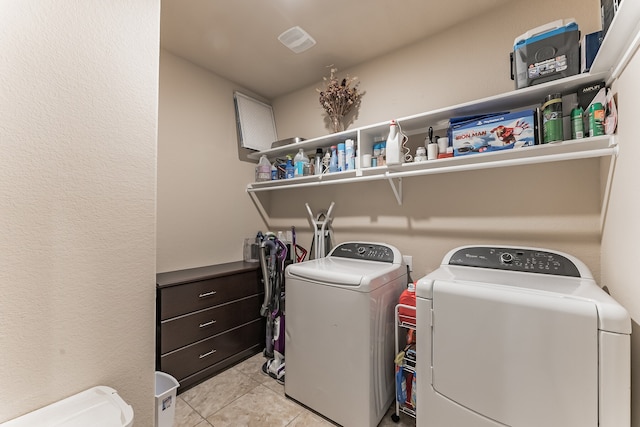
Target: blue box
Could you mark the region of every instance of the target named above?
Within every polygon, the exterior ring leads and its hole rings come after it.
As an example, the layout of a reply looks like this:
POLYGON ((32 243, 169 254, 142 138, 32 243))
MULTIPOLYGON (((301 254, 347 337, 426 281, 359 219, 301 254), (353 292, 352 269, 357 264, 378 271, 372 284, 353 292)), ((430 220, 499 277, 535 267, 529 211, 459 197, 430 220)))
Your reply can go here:
POLYGON ((587 34, 583 37, 581 45, 581 74, 589 71, 594 60, 600 48, 601 44, 603 40, 603 31, 599 31, 593 33, 587 34))
POLYGON ((451 130, 451 139, 454 150, 454 156, 467 155, 477 153, 491 152, 516 148, 531 146, 536 144, 537 126, 536 112, 532 110, 525 110, 519 112, 500 114, 479 119, 459 125, 451 130))

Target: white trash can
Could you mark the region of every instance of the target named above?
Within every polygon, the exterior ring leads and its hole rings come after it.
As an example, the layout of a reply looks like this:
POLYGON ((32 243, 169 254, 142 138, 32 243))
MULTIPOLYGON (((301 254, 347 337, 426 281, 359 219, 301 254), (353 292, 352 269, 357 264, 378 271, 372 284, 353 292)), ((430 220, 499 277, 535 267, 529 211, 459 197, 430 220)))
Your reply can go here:
POLYGON ((155 373, 155 403, 156 407, 155 418, 155 427, 173 427, 174 423, 177 389, 179 386, 179 382, 172 376, 163 372, 157 371, 155 373))

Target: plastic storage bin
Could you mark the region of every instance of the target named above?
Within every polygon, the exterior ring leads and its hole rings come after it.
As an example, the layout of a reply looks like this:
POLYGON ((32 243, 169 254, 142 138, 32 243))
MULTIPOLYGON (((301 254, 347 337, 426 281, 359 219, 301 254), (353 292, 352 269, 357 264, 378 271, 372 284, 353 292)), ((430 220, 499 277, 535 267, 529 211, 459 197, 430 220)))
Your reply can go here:
POLYGON ((155 373, 155 403, 156 407, 155 420, 155 427, 173 427, 174 423, 177 389, 179 386, 179 382, 172 376, 163 372, 157 371, 155 373))
POLYGON ((132 427, 134 415, 132 407, 125 402, 114 389, 106 386, 97 386, 7 422, 0 424, 3 427, 47 427, 51 426, 64 427, 90 426, 95 427, 132 427))
POLYGON ((573 18, 558 20, 530 30, 518 37, 514 41, 514 50, 512 54, 512 73, 516 89, 522 88, 541 83, 578 74, 580 67, 580 56, 579 33, 578 25, 573 18))

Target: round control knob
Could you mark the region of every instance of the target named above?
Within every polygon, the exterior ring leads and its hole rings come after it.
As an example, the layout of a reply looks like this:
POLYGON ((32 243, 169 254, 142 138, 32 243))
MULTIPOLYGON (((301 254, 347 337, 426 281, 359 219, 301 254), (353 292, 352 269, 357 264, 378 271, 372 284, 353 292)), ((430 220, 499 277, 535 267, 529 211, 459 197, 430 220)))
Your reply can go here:
POLYGON ((501 261, 506 264, 509 264, 513 262, 514 258, 512 254, 508 253, 502 253, 500 256, 501 261))
POLYGON ((362 246, 361 246, 357 248, 357 252, 360 254, 364 254, 366 250, 366 248, 362 246))

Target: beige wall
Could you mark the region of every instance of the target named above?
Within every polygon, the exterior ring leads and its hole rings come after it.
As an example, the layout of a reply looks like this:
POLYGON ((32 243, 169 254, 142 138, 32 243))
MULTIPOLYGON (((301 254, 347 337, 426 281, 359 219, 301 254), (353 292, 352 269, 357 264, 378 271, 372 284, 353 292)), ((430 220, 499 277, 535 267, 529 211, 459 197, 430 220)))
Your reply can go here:
MULTIPOLYGON (((331 201, 336 201, 334 228, 336 240, 377 240, 394 244, 404 253, 413 256, 415 280, 435 268, 448 250, 462 244, 488 243, 539 246, 568 252, 581 258, 599 278, 600 201, 599 186, 600 164, 596 159, 534 166, 510 168, 404 179, 404 204, 399 207, 387 182, 317 187, 306 190, 284 190, 260 195, 271 215, 270 224, 273 229, 284 229, 292 224, 297 227, 303 244, 308 246, 312 236, 303 202, 308 201, 315 211, 328 207, 331 201)), ((539 3, 517 2, 449 29, 432 38, 343 72, 358 76, 365 94, 358 118, 350 127, 363 126, 513 90, 514 84, 509 77, 509 54, 515 38, 529 29, 562 17, 574 17, 583 33, 599 29, 598 1, 592 1, 588 9, 581 0, 565 2, 548 2, 548 8, 539 3)), ((325 134, 322 110, 317 101, 316 86, 311 86, 273 101, 279 136, 313 137, 325 134)))
MULTIPOLYGON (((361 89, 365 92, 357 119, 348 128, 352 128, 382 122, 513 90, 514 84, 509 75, 509 52, 513 50, 514 39, 534 27, 562 18, 575 18, 583 35, 600 29, 599 4, 597 0, 573 0, 561 1, 545 0, 536 2, 513 1, 495 11, 479 16, 423 41, 348 70, 339 70, 339 75, 347 74, 359 77, 361 89)), ((324 111, 318 102, 317 88, 322 88, 322 81, 314 85, 273 100, 278 136, 282 138, 297 136, 311 138, 330 133, 324 122, 324 111)))
POLYGON ((264 225, 245 189, 248 182, 253 181, 255 164, 238 160, 233 91, 242 89, 229 82, 162 49, 160 64, 158 157, 158 185, 157 270, 161 272, 241 260, 243 238, 255 235, 264 225))
POLYGON ((93 0, 80 2, 4 1, 0 1, 0 99, 0 159, 0 293, 0 421, 7 420, 96 385, 112 386, 134 407, 136 426, 152 426, 154 407, 155 185, 160 1, 152 0, 118 3, 93 0))
POLYGON ((608 286, 612 295, 626 307, 632 318, 632 388, 634 392, 632 398, 632 425, 636 427, 640 426, 640 292, 637 267, 640 259, 640 199, 639 195, 640 173, 638 162, 640 158, 640 147, 638 143, 637 118, 640 111, 640 84, 638 80, 640 73, 640 55, 636 52, 635 56, 614 87, 617 97, 619 116, 618 138, 619 152, 611 182, 611 195, 606 214, 606 220, 602 238, 601 262, 602 268, 602 284, 608 286))

